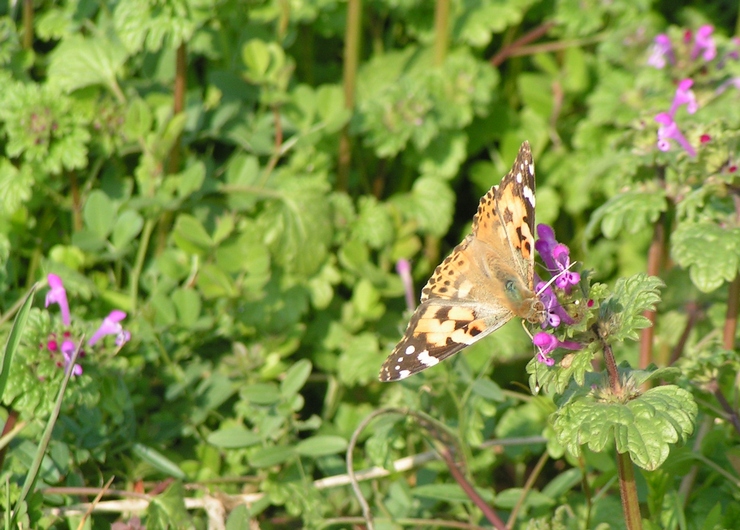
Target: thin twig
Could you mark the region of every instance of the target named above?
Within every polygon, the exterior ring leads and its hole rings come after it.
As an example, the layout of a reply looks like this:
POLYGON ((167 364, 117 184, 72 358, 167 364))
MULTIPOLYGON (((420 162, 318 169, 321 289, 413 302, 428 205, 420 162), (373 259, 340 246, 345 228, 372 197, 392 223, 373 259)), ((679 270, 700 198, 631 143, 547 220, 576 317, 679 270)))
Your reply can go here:
POLYGON ((99 492, 90 504, 90 506, 81 519, 78 525, 77 530, 82 530, 84 527, 88 518, 89 518, 93 511, 95 507, 100 501, 103 496, 109 489, 112 483, 116 476, 111 476, 104 486, 101 488, 99 492))
MULTIPOLYGON (((352 473, 336 475, 315 480, 312 485, 316 489, 321 490, 351 485, 354 477, 355 482, 367 481, 414 469, 432 461, 441 459, 437 451, 427 451, 415 455, 404 457, 393 462, 390 470, 377 466, 352 473)), ((105 501, 98 504, 93 511, 109 513, 122 512, 141 512, 146 510, 151 499, 150 495, 124 490, 108 490, 104 496, 126 497, 129 499, 105 501)), ((545 438, 541 436, 486 440, 476 448, 480 450, 495 447, 528 446, 547 442, 545 438)), ((40 490, 42 494, 67 495, 95 495, 100 492, 100 488, 82 487, 53 487, 40 490)), ((90 502, 55 508, 44 512, 54 516, 81 515, 89 508, 90 502)), ((265 494, 260 492, 227 496, 230 508, 239 504, 250 505, 262 499, 265 494)), ((201 498, 185 498, 187 509, 204 509, 207 503, 201 498)), ((396 413, 407 415, 403 409, 384 409, 374 416, 384 413, 396 413)), ((183 486, 188 489, 189 485, 183 486)))
POLYGON ((499 518, 496 512, 485 502, 459 469, 455 462, 449 447, 444 446, 439 452, 449 469, 450 473, 466 494, 483 513, 486 518, 496 528, 500 530, 506 530, 506 526, 503 521, 499 518))
POLYGON ((499 66, 509 57, 515 54, 516 50, 523 48, 525 45, 537 40, 546 34, 550 29, 556 25, 554 22, 547 22, 523 35, 523 36, 503 48, 490 59, 490 63, 495 67, 499 66))
POLYGON ((506 528, 512 528, 515 521, 528 493, 532 488, 536 480, 540 475, 545 463, 546 463, 550 456, 546 450, 541 456, 528 478, 516 504, 512 510, 506 524, 506 528))
POLYGON ((686 324, 682 333, 674 347, 671 354, 668 365, 673 365, 679 358, 682 354, 688 340, 689 336, 700 316, 702 312, 700 305, 695 301, 690 301, 686 303, 685 307, 688 318, 686 324))

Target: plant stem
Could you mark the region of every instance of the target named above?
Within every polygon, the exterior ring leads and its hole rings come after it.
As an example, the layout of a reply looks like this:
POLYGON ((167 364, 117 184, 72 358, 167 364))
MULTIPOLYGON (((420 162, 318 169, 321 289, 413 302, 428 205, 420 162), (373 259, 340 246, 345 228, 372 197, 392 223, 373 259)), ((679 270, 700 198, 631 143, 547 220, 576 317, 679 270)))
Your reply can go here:
MULTIPOLYGON (((660 272, 665 248, 665 239, 664 216, 661 214, 660 218, 655 222, 652 241, 648 252, 647 271, 648 275, 653 276, 658 276, 660 272)), ((653 309, 644 311, 643 315, 650 321, 651 325, 641 330, 640 344, 639 367, 642 369, 646 368, 653 360, 653 351, 654 333, 656 318, 656 311, 653 309)))
MULTIPOLYGON (((362 8, 362 0, 348 0, 345 38, 343 72, 344 103, 347 110, 353 111, 355 104, 355 93, 360 41, 360 32, 362 8)), ((351 144, 349 136, 349 126, 345 125, 340 136, 339 143, 337 173, 337 191, 347 191, 351 164, 351 144)))
POLYGON ((688 301, 685 306, 688 317, 687 322, 683 331, 672 351, 668 364, 669 366, 674 364, 681 355, 686 344, 690 333, 696 324, 701 313, 701 309, 699 305, 696 301, 688 301))
POLYGON ((23 5, 23 37, 22 46, 24 50, 31 50, 33 45, 34 31, 34 19, 33 0, 24 0, 23 5))
POLYGON ((508 519, 506 526, 508 528, 513 528, 519 511, 525 500, 528 492, 532 489, 533 484, 540 475, 545 463, 546 463, 550 456, 546 450, 541 456, 528 478, 522 490, 522 492, 508 519))
POLYGON ((73 170, 68 173, 71 191, 72 201, 72 221, 74 232, 79 232, 83 229, 82 210, 82 206, 76 172, 73 170))
POLYGON ((613 393, 618 396, 622 394, 622 388, 619 379, 618 371, 612 348, 611 347, 601 334, 598 323, 592 326, 592 330, 601 344, 604 359, 609 379, 610 387, 613 393))
POLYGON ((153 219, 147 219, 143 228, 135 263, 131 273, 130 282, 130 290, 131 312, 135 314, 137 309, 138 293, 138 285, 139 279, 143 266, 149 244, 150 239, 155 223, 153 219))
POLYGON ((738 308, 740 300, 740 274, 738 274, 730 285, 728 296, 728 301, 723 333, 723 345, 725 349, 730 350, 734 349, 738 315, 738 308))
POLYGON ((490 59, 490 63, 495 67, 500 66, 509 56, 514 55, 515 50, 540 38, 546 34, 551 28, 555 26, 555 22, 548 22, 535 28, 510 44, 503 48, 490 59))
POLYGON ((456 464, 448 447, 444 445, 439 454, 445 462, 451 474, 462 488, 465 493, 476 505, 483 513, 486 518, 496 529, 504 530, 507 528, 503 521, 499 518, 495 511, 482 499, 475 489, 467 480, 456 464))
MULTIPOLYGON (((0 437, 4 436, 13 430, 18 420, 19 412, 11 406, 7 406, 7 413, 8 413, 6 421, 1 433, 0 432, 0 437)), ((5 445, 0 451, 0 469, 3 467, 4 461, 7 451, 8 445, 5 445)))
POLYGON ((633 465, 627 453, 617 453, 617 458, 619 477, 620 493, 626 526, 627 530, 638 530, 642 528, 642 519, 640 513, 635 481, 633 465))
POLYGON ((435 24, 434 63, 437 68, 444 63, 448 48, 449 20, 450 4, 450 0, 437 0, 435 7, 435 24))
MULTIPOLYGON (((638 530, 642 528, 642 522, 640 514, 635 482, 633 465, 628 453, 617 453, 617 462, 619 474, 620 494, 626 526, 630 530, 638 530)), ((594 324, 593 328, 602 346, 603 354, 609 378, 610 387, 615 396, 620 397, 623 393, 617 367, 611 347, 599 331, 598 324, 594 324)))

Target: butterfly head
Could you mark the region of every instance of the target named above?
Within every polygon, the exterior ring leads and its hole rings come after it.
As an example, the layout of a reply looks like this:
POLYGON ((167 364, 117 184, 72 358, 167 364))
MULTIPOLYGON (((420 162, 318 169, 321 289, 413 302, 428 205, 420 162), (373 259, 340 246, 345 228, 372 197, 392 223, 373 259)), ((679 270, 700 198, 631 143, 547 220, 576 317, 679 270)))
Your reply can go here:
POLYGON ((529 300, 529 307, 525 318, 530 323, 540 325, 546 321, 548 313, 543 302, 542 302, 536 294, 533 299, 529 300))

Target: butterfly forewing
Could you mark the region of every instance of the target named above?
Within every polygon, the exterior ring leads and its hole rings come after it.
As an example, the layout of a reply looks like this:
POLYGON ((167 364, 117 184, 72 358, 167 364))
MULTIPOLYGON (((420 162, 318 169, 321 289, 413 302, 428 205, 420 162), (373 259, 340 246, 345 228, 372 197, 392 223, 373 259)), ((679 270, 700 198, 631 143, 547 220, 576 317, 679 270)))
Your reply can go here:
POLYGON ((534 297, 531 292, 533 277, 534 178, 534 168, 529 144, 525 142, 521 146, 515 163, 510 172, 482 198, 473 222, 473 230, 436 269, 422 291, 421 302, 411 319, 404 336, 382 366, 379 377, 380 381, 391 381, 405 378, 437 363, 496 330, 517 314, 526 318, 528 310, 513 309, 511 302, 501 288, 501 281, 492 281, 491 274, 510 276, 521 284, 524 295, 534 297))

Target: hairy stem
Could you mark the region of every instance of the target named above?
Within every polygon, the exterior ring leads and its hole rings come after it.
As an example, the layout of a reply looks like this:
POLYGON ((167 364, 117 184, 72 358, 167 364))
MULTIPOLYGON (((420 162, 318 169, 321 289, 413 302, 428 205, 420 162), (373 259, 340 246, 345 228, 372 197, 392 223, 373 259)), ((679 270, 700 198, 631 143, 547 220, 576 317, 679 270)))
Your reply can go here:
POLYGON ((638 530, 642 528, 642 519, 640 513, 635 480, 633 464, 627 453, 617 453, 620 490, 621 499, 626 526, 627 530, 638 530))
POLYGON ((603 356, 609 379, 610 388, 615 395, 621 395, 622 389, 619 379, 618 371, 612 348, 602 335, 598 323, 592 326, 592 330, 595 334, 601 345, 603 356))

